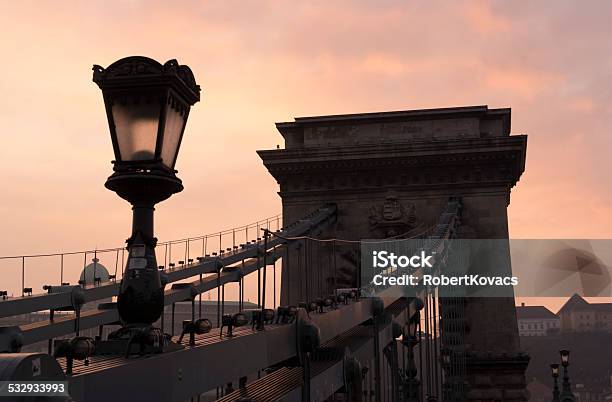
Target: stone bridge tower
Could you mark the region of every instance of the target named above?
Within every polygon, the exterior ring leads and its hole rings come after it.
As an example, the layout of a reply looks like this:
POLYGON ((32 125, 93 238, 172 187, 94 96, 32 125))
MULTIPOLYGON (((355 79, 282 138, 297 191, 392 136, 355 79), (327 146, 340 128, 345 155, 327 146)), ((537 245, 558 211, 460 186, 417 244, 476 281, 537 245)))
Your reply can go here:
MULTIPOLYGON (((510 135, 510 109, 490 109, 486 106, 450 108, 296 118, 294 122, 276 123, 277 128, 285 140, 285 149, 258 151, 264 164, 280 185, 284 222, 293 222, 327 201, 338 206, 337 221, 323 233, 313 234, 319 237, 357 240, 365 238, 380 238, 422 231, 434 224, 450 196, 461 196, 463 201, 461 238, 500 239, 508 238, 507 207, 510 201, 510 191, 524 171, 527 135, 510 135)), ((495 299, 467 299, 465 310, 468 332, 464 340, 469 352, 466 373, 471 388, 469 401, 524 401, 524 371, 529 360, 519 353, 519 339, 513 298, 495 299)), ((293 304, 314 296, 328 295, 332 288, 357 285, 358 246, 354 243, 329 243, 339 257, 333 261, 314 261, 325 273, 317 275, 303 269, 312 257, 312 248, 321 246, 304 242, 303 257, 284 260, 281 302, 293 304), (309 278, 310 288, 304 289, 305 278, 309 278)))

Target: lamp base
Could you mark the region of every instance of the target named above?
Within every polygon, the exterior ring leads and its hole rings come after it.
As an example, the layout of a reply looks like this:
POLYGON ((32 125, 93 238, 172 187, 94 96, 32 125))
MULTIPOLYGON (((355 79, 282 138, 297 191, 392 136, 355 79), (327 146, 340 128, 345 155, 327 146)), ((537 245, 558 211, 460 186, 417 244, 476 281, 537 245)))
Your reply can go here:
MULTIPOLYGON (((150 269, 140 270, 138 277, 122 279, 120 291, 117 300, 117 308, 122 322, 125 326, 134 325, 140 325, 136 323, 152 323, 158 320, 163 313, 164 299, 164 291, 159 278, 159 273, 155 267, 155 270, 150 269), (144 276, 150 276, 146 280, 144 276)), ((130 275, 137 270, 130 270, 128 265, 126 272, 130 275)))
POLYGON ((167 172, 163 170, 147 170, 145 171, 117 171, 106 180, 105 187, 116 193, 122 198, 134 205, 153 205, 169 198, 170 196, 183 190, 182 182, 174 173, 167 172))

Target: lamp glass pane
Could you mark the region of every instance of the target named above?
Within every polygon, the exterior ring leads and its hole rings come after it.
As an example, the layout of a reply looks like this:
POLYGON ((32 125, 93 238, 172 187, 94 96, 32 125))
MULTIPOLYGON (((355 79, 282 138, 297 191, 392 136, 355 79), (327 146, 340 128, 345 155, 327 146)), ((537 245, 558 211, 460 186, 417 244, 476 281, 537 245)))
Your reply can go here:
POLYGON ((181 135, 185 122, 184 114, 179 112, 176 108, 169 104, 167 106, 164 133, 162 144, 161 158, 164 165, 173 169, 178 149, 181 135))
POLYGON ((121 159, 123 161, 153 160, 155 156, 156 141, 159 122, 160 108, 158 101, 148 100, 137 100, 130 99, 126 101, 117 101, 113 103, 112 110, 121 159))
POLYGON ((549 367, 551 367, 552 375, 554 376, 558 376, 559 372, 559 365, 557 364, 553 364, 549 367))

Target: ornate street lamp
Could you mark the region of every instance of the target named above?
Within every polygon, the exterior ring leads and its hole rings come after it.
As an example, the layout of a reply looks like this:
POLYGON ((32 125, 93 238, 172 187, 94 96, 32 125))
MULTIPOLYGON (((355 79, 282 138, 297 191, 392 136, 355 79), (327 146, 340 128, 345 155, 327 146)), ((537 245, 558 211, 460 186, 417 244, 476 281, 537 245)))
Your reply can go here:
POLYGON ((551 373, 554 380, 553 397, 552 402, 560 402, 559 395, 558 381, 559 373, 559 364, 552 364, 550 365, 551 371, 551 373))
POLYGON ((561 402, 575 402, 575 397, 571 391, 571 386, 569 378, 568 370, 569 362, 569 354, 570 354, 569 350, 561 350, 559 351, 561 358, 561 363, 563 367, 563 374, 562 391, 560 397, 561 402))
POLYGON ((118 297, 117 306, 123 325, 137 327, 147 327, 161 316, 163 309, 163 289, 154 250, 157 240, 154 236, 153 223, 154 205, 181 191, 183 186, 174 169, 190 107, 200 100, 200 90, 189 67, 180 64, 174 59, 163 64, 146 57, 133 56, 121 59, 106 68, 93 65, 93 80, 102 90, 115 158, 113 172, 104 185, 132 204, 133 214, 132 235, 126 242, 129 254, 118 297))
POLYGON ((561 350, 559 351, 561 358, 561 362, 563 367, 567 367, 569 364, 569 357, 570 351, 568 350, 561 350))

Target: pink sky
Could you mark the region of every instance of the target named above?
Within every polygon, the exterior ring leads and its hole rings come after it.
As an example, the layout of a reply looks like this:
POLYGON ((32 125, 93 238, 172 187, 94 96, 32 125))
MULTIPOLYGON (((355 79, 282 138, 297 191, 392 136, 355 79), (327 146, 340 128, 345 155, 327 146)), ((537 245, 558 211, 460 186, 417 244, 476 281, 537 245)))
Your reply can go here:
POLYGON ((272 123, 299 116, 483 104, 512 108, 512 132, 529 134, 527 170, 513 193, 509 210, 511 238, 612 238, 612 180, 610 175, 612 76, 612 2, 544 2, 319 2, 231 1, 182 3, 139 1, 94 2, 20 1, 0 4, 0 57, 2 61, 0 115, 5 142, 0 149, 0 168, 4 190, 0 210, 4 229, 0 235, 0 255, 119 246, 130 233, 130 207, 102 185, 111 171, 112 151, 99 89, 91 81, 91 64, 107 65, 126 55, 145 55, 163 62, 174 57, 191 67, 203 89, 202 101, 192 111, 177 166, 186 190, 157 208, 156 231, 160 240, 211 232, 275 214, 281 209, 276 184, 255 154, 256 149, 274 148, 282 142, 272 123))

